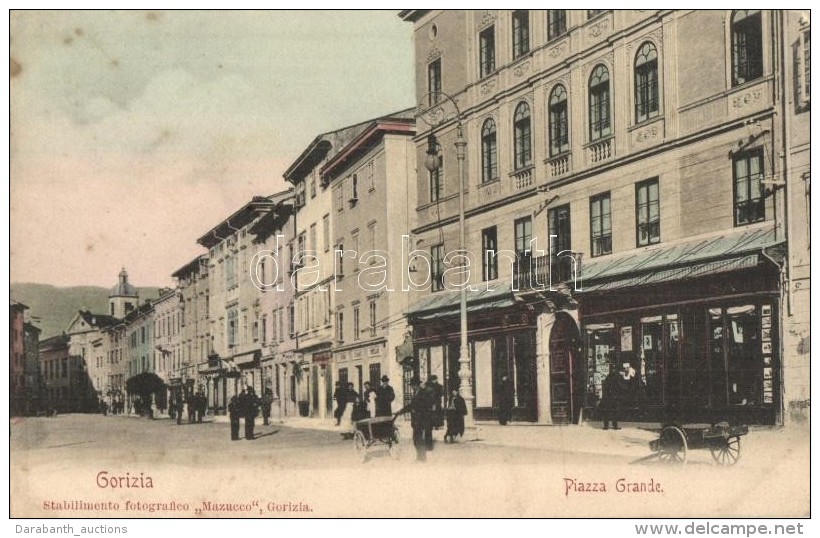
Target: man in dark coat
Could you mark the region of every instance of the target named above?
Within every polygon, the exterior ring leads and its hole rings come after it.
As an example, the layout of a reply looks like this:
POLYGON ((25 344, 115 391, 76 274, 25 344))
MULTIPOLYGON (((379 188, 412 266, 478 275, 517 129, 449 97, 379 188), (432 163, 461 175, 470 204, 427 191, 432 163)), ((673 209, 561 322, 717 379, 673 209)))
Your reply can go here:
POLYGON ((264 425, 270 425, 270 418, 273 399, 272 390, 268 388, 263 395, 261 401, 261 409, 263 420, 264 425))
POLYGON ((240 403, 238 397, 236 395, 232 396, 228 405, 228 410, 230 421, 231 440, 239 440, 239 428, 241 412, 240 403))
POLYGON ((512 412, 514 405, 514 393, 513 386, 507 375, 503 375, 499 385, 499 422, 501 425, 505 425, 512 419, 512 412))
POLYGON ((260 402, 252 386, 249 386, 245 394, 245 401, 243 406, 245 413, 245 436, 246 440, 254 440, 255 419, 259 413, 260 402))
POLYGON ((409 411, 411 415, 411 426, 413 430, 413 440, 417 456, 416 461, 426 461, 427 452, 433 450, 433 439, 432 434, 434 423, 435 394, 432 388, 426 384, 421 388, 419 378, 413 378, 410 384, 414 394, 411 402, 397 412, 395 416, 403 414, 409 411))
POLYGON ((345 410, 346 403, 347 399, 347 393, 346 389, 342 387, 341 382, 337 381, 335 384, 335 388, 333 398, 336 402, 336 408, 334 412, 334 416, 336 420, 336 425, 339 426, 341 418, 345 410))
POLYGON ((610 422, 615 430, 621 429, 618 424, 619 407, 622 396, 622 383, 621 376, 615 369, 613 365, 604 381, 602 387, 602 398, 599 405, 604 430, 609 429, 610 422))
POLYGON ((381 384, 376 393, 376 416, 392 416, 392 403, 396 397, 393 389, 389 384, 389 378, 385 374, 381 379, 381 384))
POLYGON ((437 375, 433 374, 429 378, 425 385, 431 391, 434 403, 433 408, 433 415, 434 427, 438 428, 444 425, 444 416, 443 407, 444 389, 442 385, 438 383, 437 375))

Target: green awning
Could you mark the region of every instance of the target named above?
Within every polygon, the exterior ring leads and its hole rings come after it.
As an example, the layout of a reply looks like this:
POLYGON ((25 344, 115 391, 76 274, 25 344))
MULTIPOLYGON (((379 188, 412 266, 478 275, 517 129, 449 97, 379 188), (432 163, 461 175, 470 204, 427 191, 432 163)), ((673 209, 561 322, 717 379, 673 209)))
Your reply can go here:
POLYGON ((763 249, 775 246, 783 241, 776 241, 773 227, 768 227, 732 233, 723 234, 704 239, 649 249, 627 255, 583 264, 578 293, 603 291, 692 278, 753 267, 759 264, 763 249))
MULTIPOLYGON (((409 318, 419 321, 428 321, 460 314, 460 290, 448 290, 434 293, 419 300, 406 311, 405 315, 409 318)), ((477 291, 467 290, 467 312, 472 313, 513 306, 516 302, 512 289, 511 282, 492 284, 492 289, 487 289, 486 284, 480 285, 477 291)))

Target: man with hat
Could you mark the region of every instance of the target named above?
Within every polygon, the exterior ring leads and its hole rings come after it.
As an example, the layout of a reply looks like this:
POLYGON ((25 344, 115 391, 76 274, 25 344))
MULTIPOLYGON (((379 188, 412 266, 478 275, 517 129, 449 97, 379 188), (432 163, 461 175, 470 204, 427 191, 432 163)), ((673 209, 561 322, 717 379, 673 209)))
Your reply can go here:
POLYGON ((433 450, 433 437, 435 396, 432 388, 426 384, 422 387, 418 378, 414 377, 410 383, 413 394, 412 401, 396 413, 395 417, 409 411, 411 415, 411 424, 413 431, 413 440, 417 456, 415 461, 426 462, 427 452, 433 450))
POLYGON ((389 380, 388 376, 384 375, 381 378, 381 384, 376 391, 376 408, 375 412, 376 416, 392 416, 392 403, 396 397, 393 389, 389 384, 389 380))

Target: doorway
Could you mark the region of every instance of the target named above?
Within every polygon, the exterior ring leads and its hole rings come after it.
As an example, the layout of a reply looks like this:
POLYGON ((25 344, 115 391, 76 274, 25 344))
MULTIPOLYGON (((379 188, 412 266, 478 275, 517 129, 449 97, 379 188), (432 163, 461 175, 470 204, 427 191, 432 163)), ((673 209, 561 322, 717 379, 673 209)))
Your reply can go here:
POLYGON ((550 387, 551 415, 553 423, 560 424, 578 424, 583 403, 584 387, 584 371, 580 362, 581 355, 579 350, 580 336, 576 323, 569 315, 558 313, 552 328, 549 340, 550 362, 550 387))

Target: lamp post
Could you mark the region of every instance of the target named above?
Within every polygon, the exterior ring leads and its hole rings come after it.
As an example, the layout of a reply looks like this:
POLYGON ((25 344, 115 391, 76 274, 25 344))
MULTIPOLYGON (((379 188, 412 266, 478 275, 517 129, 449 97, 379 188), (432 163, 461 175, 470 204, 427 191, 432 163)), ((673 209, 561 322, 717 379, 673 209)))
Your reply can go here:
MULTIPOLYGON (((425 168, 431 173, 437 171, 441 161, 438 152, 438 144, 434 133, 435 129, 453 119, 456 121, 456 139, 455 143, 459 183, 459 254, 466 257, 465 210, 464 190, 465 186, 465 164, 467 142, 464 136, 461 113, 455 100, 449 95, 440 91, 427 93, 417 109, 418 115, 429 127, 427 155, 424 162, 425 168), (447 110, 451 105, 454 114, 450 115, 447 110)), ((470 427, 474 426, 473 405, 474 397, 472 387, 472 375, 467 333, 468 329, 467 321, 466 294, 469 279, 460 286, 460 331, 459 368, 459 393, 465 401, 467 412, 465 419, 465 426, 470 427)))

